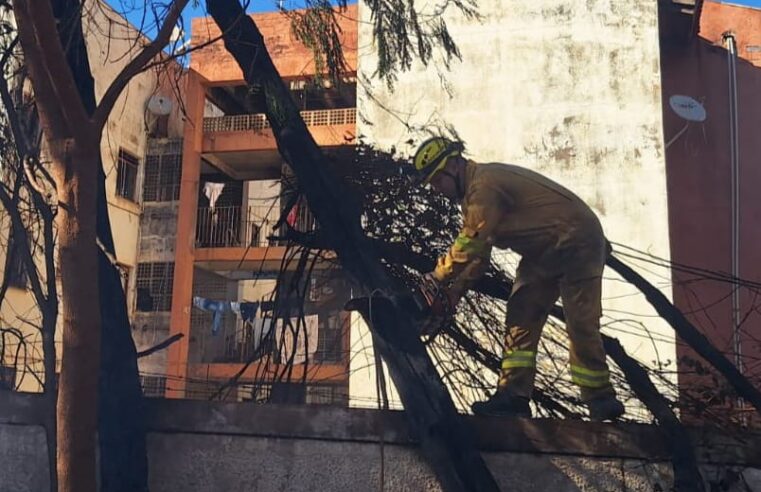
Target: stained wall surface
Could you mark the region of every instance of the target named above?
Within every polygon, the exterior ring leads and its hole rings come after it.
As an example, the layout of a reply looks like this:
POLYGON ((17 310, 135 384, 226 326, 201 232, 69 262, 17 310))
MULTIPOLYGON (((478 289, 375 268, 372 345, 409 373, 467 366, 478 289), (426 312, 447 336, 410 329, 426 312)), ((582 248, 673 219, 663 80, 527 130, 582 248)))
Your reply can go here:
MULTIPOLYGON (((409 72, 400 73, 393 90, 373 75, 378 65, 368 6, 360 4, 359 43, 359 71, 360 88, 358 96, 358 133, 365 141, 388 151, 393 147, 409 156, 425 135, 410 128, 452 125, 467 145, 467 156, 482 162, 506 162, 526 166, 556 180, 583 198, 600 218, 608 239, 665 258, 670 258, 662 120, 657 2, 639 0, 624 2, 613 0, 488 0, 477 4, 482 21, 471 21, 450 10, 444 15, 463 60, 454 60, 448 72, 436 61, 425 67, 415 62, 409 72)), ((675 350, 673 331, 655 318, 653 310, 632 286, 616 280, 616 275, 606 269, 603 295, 605 332, 620 338, 628 351, 645 363, 673 362, 675 350), (654 337, 648 338, 638 323, 645 323, 654 337)), ((670 296, 669 283, 656 272, 645 276, 670 296)))

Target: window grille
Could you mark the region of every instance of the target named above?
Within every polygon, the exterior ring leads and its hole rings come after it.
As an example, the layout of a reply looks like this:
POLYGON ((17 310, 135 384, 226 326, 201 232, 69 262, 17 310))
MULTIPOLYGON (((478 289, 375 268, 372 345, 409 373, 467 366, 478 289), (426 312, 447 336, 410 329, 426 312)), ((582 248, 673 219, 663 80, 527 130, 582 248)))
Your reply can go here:
POLYGON ((137 267, 137 278, 136 282, 137 294, 137 311, 148 312, 171 311, 171 304, 173 287, 174 263, 139 263, 137 267))
POLYGON ((138 158, 123 149, 119 149, 117 165, 117 183, 116 194, 134 202, 137 201, 136 191, 138 170, 139 170, 139 162, 138 158))
POLYGON ((145 376, 141 375, 140 378, 143 393, 145 397, 162 398, 165 396, 166 386, 166 377, 162 376, 145 376))
POLYGON ((308 404, 320 404, 325 405, 348 406, 348 396, 345 388, 334 385, 307 385, 306 402, 308 404))
POLYGON ((343 328, 339 313, 334 313, 328 316, 321 316, 319 321, 317 350, 314 357, 316 362, 320 363, 333 363, 342 361, 343 351, 343 328))
POLYGON ((175 201, 179 200, 182 163, 182 154, 165 154, 163 155, 146 155, 143 195, 143 202, 160 202, 175 201))

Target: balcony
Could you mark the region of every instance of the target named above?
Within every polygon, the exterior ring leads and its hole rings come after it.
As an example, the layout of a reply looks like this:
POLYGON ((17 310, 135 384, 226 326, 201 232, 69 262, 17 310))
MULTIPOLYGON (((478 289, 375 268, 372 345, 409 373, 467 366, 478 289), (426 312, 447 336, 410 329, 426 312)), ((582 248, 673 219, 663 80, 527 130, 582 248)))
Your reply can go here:
MULTIPOLYGON (((248 272, 262 269, 268 271, 280 269, 288 241, 274 238, 281 233, 274 229, 281 212, 269 205, 244 207, 240 206, 228 206, 211 208, 203 207, 198 209, 196 229, 195 256, 197 266, 213 271, 229 272, 231 277, 239 276, 236 271, 248 272)), ((297 206, 286 216, 286 222, 294 229, 301 232, 312 232, 316 230, 317 223, 307 206, 297 206)))
MULTIPOLYGON (((262 324, 270 325, 271 319, 255 319, 253 323, 241 321, 234 313, 226 312, 220 316, 218 333, 212 335, 210 329, 214 315, 193 308, 191 319, 191 329, 194 342, 198 345, 195 349, 194 362, 204 364, 237 364, 252 360, 269 359, 272 364, 284 364, 290 359, 294 345, 303 350, 307 345, 305 332, 299 331, 295 333, 279 324, 270 335, 262 339, 262 324)), ((309 333, 310 340, 309 347, 314 346, 312 351, 297 358, 294 364, 323 365, 339 365, 346 362, 345 338, 348 337, 349 323, 348 315, 336 309, 313 313, 320 320, 314 333, 309 333)), ((310 303, 306 302, 307 310, 310 303)))
MULTIPOLYGON (((279 211, 268 205, 246 207, 236 206, 214 207, 216 208, 203 207, 198 209, 198 214, 196 232, 196 248, 264 247, 281 246, 286 245, 284 241, 271 238, 277 234, 274 228, 279 217, 279 211)), ((293 228, 302 232, 314 232, 317 224, 311 212, 306 206, 296 206, 286 219, 287 223, 293 228)))
POLYGON ((243 363, 251 362, 242 375, 244 380, 261 382, 276 381, 301 381, 339 382, 348 380, 348 367, 350 315, 342 309, 351 292, 349 284, 344 278, 329 271, 313 271, 301 294, 288 299, 282 297, 275 303, 272 296, 278 288, 274 279, 254 280, 236 280, 214 273, 197 269, 193 281, 193 295, 203 299, 193 303, 190 321, 190 346, 188 374, 192 380, 226 381, 239 372, 243 363), (290 323, 273 322, 276 311, 281 316, 293 316, 304 315, 303 324, 293 318, 290 323))
MULTIPOLYGON (((273 134, 265 115, 260 113, 204 118, 203 128, 203 157, 234 179, 272 179, 280 176, 281 161, 273 134)), ((302 111, 301 115, 318 146, 330 148, 354 144, 356 135, 356 108, 333 109, 302 111)))
MULTIPOLYGON (((255 114, 227 116, 204 118, 203 128, 204 134, 223 132, 258 131, 270 129, 270 126, 265 114, 255 114)), ((302 111, 301 115, 308 127, 348 125, 356 123, 356 108, 345 108, 339 109, 302 111)))

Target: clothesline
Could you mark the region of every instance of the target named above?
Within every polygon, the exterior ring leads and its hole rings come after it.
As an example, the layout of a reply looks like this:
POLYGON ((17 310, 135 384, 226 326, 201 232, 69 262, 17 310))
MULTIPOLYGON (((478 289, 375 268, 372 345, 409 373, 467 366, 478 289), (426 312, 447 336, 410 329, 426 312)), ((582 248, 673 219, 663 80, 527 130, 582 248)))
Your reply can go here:
POLYGON ((193 297, 193 305, 201 310, 213 313, 212 334, 215 335, 219 332, 223 315, 228 312, 236 314, 241 320, 250 322, 254 320, 259 310, 260 302, 254 302, 216 301, 197 296, 193 297))

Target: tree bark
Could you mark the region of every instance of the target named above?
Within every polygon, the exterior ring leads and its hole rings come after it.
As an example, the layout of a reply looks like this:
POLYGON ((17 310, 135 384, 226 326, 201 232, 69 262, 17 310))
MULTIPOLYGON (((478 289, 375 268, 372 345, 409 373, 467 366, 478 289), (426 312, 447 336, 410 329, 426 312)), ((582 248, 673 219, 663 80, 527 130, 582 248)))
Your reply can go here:
MULTIPOLYGON (((325 158, 309 133, 268 53, 262 36, 252 19, 245 14, 237 0, 216 0, 207 2, 207 9, 222 31, 226 48, 240 65, 247 83, 263 90, 268 116, 280 153, 293 169, 304 189, 309 205, 346 272, 369 293, 379 291, 398 292, 401 288, 387 273, 365 237, 360 225, 358 204, 350 202, 344 185, 329 169, 325 158)), ((390 302, 383 310, 370 317, 370 328, 375 338, 381 340, 377 348, 388 366, 401 397, 412 428, 420 439, 423 453, 445 491, 475 490, 480 491, 499 490, 475 445, 472 431, 459 416, 449 395, 421 342, 414 334, 418 332, 411 315, 390 302)))
POLYGON ((618 340, 607 336, 603 336, 604 348, 626 375, 627 380, 634 392, 656 418, 662 431, 666 444, 671 451, 674 475, 674 492, 703 492, 705 488, 698 466, 691 437, 672 410, 665 398, 660 394, 643 367, 634 359, 627 354, 618 340))
POLYGON ((105 194, 105 176, 100 159, 100 138, 103 126, 117 98, 131 78, 165 46, 178 17, 188 0, 176 0, 171 4, 155 39, 136 54, 108 87, 104 101, 96 106, 94 86, 82 30, 82 13, 80 0, 54 0, 38 2, 15 0, 14 7, 22 44, 29 68, 45 138, 52 156, 61 213, 57 220, 59 235, 59 265, 63 282, 64 346, 58 410, 59 440, 66 439, 58 454, 58 469, 62 490, 95 490, 95 420, 97 411, 96 398, 100 407, 99 430, 102 491, 147 490, 147 462, 142 398, 136 358, 120 276, 108 257, 115 254, 105 194), (96 237, 100 240, 105 252, 96 246, 96 237), (100 366, 100 349, 106 357, 100 366))
MULTIPOLYGON (((144 403, 138 369, 136 348, 132 336, 126 301, 120 274, 107 255, 116 256, 108 210, 103 165, 99 152, 97 165, 96 230, 98 239, 105 250, 98 249, 99 302, 101 310, 101 358, 98 399, 98 441, 100 456, 100 488, 102 492, 144 491, 148 489, 148 467, 144 413, 144 403)), ((92 116, 96 108, 95 88, 86 48, 82 27, 81 4, 79 0, 53 0, 53 6, 62 45, 66 46, 66 57, 82 102, 88 115, 92 116)))
POLYGON ((62 358, 57 407, 58 437, 57 465, 59 488, 62 492, 96 491, 96 477, 94 472, 96 464, 95 443, 97 424, 97 395, 100 354, 100 309, 98 303, 92 302, 98 295, 95 200, 96 192, 95 182, 99 151, 98 140, 92 139, 96 144, 81 145, 68 140, 63 145, 50 147, 58 195, 59 211, 56 219, 62 291, 62 358))

